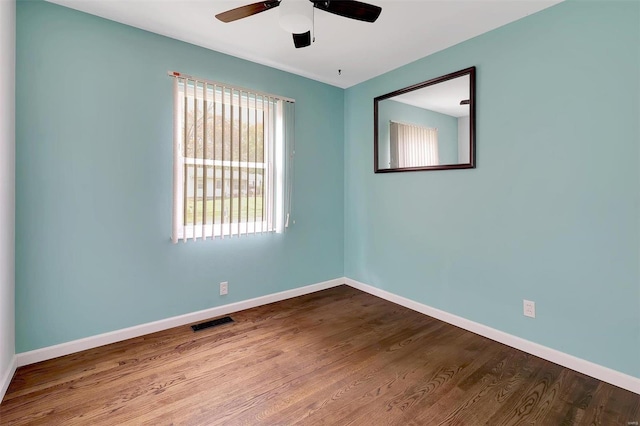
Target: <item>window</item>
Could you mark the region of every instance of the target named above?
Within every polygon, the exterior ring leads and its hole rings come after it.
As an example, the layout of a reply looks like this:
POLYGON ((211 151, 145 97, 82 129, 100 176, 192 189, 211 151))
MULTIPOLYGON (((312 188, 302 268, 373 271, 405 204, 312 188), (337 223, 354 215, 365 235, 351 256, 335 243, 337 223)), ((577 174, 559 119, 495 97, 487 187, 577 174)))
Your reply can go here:
POLYGON ((439 165, 438 144, 438 129, 390 121, 391 168, 430 166, 439 165))
POLYGON ((282 232, 287 226, 291 208, 293 157, 293 101, 275 96, 194 78, 177 73, 170 73, 174 78, 174 181, 172 241, 192 239, 221 238, 270 232, 282 232))

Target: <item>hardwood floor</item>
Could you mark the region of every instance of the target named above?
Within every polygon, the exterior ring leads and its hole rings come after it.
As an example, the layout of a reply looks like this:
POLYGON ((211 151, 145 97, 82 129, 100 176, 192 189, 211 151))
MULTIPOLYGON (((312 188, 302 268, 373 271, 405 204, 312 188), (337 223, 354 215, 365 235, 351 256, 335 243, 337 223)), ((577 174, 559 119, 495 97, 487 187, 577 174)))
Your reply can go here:
POLYGON ((0 425, 149 424, 224 425, 486 425, 633 425, 640 420, 640 396, 479 336, 346 286, 342 286, 233 314, 235 322, 193 333, 188 325, 19 368, 0 407, 0 425))

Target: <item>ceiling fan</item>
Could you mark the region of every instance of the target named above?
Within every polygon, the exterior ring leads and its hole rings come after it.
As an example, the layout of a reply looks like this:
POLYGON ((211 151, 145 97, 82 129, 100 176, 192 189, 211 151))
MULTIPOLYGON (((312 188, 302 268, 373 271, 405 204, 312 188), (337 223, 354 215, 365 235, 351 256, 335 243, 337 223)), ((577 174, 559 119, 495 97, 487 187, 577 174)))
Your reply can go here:
MULTIPOLYGON (((309 9, 312 13, 314 7, 321 10, 344 17, 371 23, 376 21, 382 11, 381 7, 354 0, 308 0, 314 5, 309 9)), ((217 14, 216 18, 225 23, 234 21, 260 13, 279 6, 284 2, 285 6, 299 7, 300 3, 298 0, 265 0, 255 3, 246 5, 217 14), (297 3, 298 6, 292 6, 297 3)), ((286 26, 292 33, 294 44, 296 48, 308 47, 311 43, 311 33, 310 29, 304 30, 305 27, 300 27, 295 26, 286 26)))

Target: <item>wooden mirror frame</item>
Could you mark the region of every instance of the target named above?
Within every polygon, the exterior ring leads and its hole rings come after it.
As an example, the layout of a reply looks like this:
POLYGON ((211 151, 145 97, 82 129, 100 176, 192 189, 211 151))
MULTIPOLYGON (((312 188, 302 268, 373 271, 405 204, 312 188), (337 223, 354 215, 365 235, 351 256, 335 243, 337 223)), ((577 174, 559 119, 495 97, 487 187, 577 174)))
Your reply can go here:
POLYGON ((374 98, 374 173, 381 173, 437 170, 464 169, 476 168, 475 106, 476 102, 475 91, 475 67, 471 67, 445 75, 391 92, 374 98), (406 167, 379 169, 379 102, 400 95, 460 77, 469 75, 469 159, 469 163, 445 164, 433 166, 406 167))

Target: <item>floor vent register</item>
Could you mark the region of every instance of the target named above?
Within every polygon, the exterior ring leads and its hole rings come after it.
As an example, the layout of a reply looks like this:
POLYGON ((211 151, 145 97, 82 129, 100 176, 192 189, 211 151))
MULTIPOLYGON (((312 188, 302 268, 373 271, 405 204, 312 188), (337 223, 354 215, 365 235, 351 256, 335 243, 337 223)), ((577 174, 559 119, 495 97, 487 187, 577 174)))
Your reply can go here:
POLYGON ((230 317, 228 316, 216 319, 191 326, 194 332, 200 331, 206 329, 228 323, 234 322, 234 320, 230 317))

